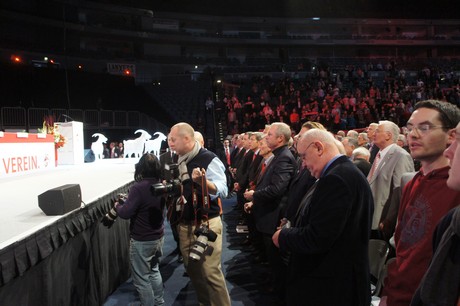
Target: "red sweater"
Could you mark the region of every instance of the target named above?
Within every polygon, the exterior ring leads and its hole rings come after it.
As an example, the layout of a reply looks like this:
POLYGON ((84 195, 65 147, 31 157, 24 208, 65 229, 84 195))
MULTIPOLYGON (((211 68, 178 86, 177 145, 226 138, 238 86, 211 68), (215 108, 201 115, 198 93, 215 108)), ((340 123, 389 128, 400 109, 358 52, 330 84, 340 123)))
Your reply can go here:
POLYGON ((429 265, 432 255, 432 238, 436 225, 443 216, 460 203, 460 192, 449 189, 446 184, 450 167, 445 167, 440 169, 434 170, 425 176, 421 171, 404 187, 398 214, 398 222, 395 233, 396 253, 396 262, 389 267, 387 283, 384 289, 383 295, 387 295, 387 306, 406 306, 410 304, 412 297, 429 265))

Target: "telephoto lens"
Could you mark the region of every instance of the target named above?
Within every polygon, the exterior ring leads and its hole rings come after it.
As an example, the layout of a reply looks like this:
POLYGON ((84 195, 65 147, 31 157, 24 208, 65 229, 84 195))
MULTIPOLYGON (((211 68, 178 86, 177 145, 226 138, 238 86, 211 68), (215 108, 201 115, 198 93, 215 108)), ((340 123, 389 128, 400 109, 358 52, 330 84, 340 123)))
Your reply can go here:
POLYGON ((101 221, 101 223, 105 226, 109 228, 113 225, 115 221, 118 216, 115 206, 118 201, 119 206, 120 205, 123 205, 127 197, 127 194, 121 193, 117 195, 117 199, 113 206, 110 210, 103 218, 101 221))
POLYGON ((217 238, 217 234, 206 226, 207 225, 201 225, 201 227, 196 230, 194 234, 197 236, 197 240, 196 240, 194 245, 190 251, 189 259, 196 261, 199 261, 205 253, 207 251, 208 253, 212 253, 212 249, 208 249, 208 241, 214 242, 217 238))
POLYGON ((118 216, 117 212, 115 208, 116 207, 112 207, 110 211, 104 216, 101 222, 103 225, 109 228, 113 225, 115 221, 118 216))
POLYGON ((189 258, 193 260, 198 261, 200 260, 208 245, 208 237, 204 235, 200 235, 197 239, 194 245, 190 251, 190 253, 189 258))

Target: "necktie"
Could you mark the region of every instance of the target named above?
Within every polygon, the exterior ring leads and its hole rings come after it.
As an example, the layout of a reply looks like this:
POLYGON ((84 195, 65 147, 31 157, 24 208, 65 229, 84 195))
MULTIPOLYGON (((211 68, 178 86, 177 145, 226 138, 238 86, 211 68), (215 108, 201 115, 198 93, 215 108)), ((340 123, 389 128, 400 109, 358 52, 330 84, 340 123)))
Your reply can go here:
POLYGON ((225 149, 226 158, 228 166, 229 165, 231 164, 230 160, 230 156, 229 149, 227 146, 225 149))
POLYGON ((262 178, 266 168, 266 164, 264 160, 262 163, 260 172, 257 177, 257 183, 260 182, 260 181, 262 178))
POLYGON ((375 158, 370 171, 368 176, 368 180, 369 182, 372 178, 374 174, 376 169, 377 169, 378 165, 379 164, 381 155, 380 152, 376 155, 376 158, 375 158))

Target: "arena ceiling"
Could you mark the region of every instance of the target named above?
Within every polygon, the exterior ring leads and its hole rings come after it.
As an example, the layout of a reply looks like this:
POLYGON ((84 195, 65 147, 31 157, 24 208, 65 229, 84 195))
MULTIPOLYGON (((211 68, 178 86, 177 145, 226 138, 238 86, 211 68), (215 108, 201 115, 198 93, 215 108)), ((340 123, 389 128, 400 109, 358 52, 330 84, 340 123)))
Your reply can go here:
POLYGON ((440 0, 436 1, 430 0, 315 0, 260 0, 256 1, 238 0, 225 1, 211 0, 190 1, 174 0, 158 0, 154 1, 148 0, 118 0, 122 2, 126 1, 129 6, 139 6, 157 11, 161 11, 207 15, 226 16, 261 17, 286 17, 307 18, 312 17, 335 18, 388 18, 437 19, 458 19, 458 13, 460 9, 460 0, 440 0))

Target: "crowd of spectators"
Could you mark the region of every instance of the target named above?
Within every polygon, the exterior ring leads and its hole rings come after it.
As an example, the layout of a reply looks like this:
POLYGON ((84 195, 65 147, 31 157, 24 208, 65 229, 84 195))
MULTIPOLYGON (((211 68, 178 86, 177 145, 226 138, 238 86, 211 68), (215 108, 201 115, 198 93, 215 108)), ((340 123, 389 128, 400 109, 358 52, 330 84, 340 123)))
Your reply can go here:
MULTIPOLYGON (((261 290, 274 294, 275 305, 297 305, 307 300, 316 305, 336 305, 336 298, 348 296, 341 301, 341 305, 369 305, 372 293, 373 305, 439 305, 433 302, 444 297, 437 292, 453 279, 455 286, 448 295, 449 301, 458 301, 458 277, 450 278, 458 269, 458 258, 439 257, 443 263, 429 268, 444 273, 442 277, 433 272, 424 276, 432 258, 431 241, 439 237, 436 226, 445 215, 452 219, 452 209, 458 206, 460 193, 446 183, 451 169, 453 149, 460 118, 459 108, 452 103, 434 100, 416 102, 403 129, 388 119, 370 123, 365 132, 339 130, 333 134, 329 133, 321 123, 308 121, 302 124, 299 132, 291 130, 285 123, 275 122, 266 126, 263 132, 249 131, 233 135, 231 147, 226 143, 229 156, 222 155, 221 160, 228 170, 237 196, 237 208, 244 211, 241 222, 248 225, 249 235, 242 245, 249 245, 254 256, 254 263, 268 265, 271 273, 261 290), (390 255, 384 257, 381 266, 375 275, 368 271, 383 259, 369 254, 373 254, 371 245, 385 245, 390 255), (370 291, 369 282, 377 286, 385 268, 388 272, 382 294, 379 290, 370 291), (378 280, 369 280, 369 273, 378 280), (357 197, 353 187, 359 190, 357 197), (359 217, 353 221, 346 219, 359 217)), ((458 244, 449 244, 446 248, 458 249, 458 244)))
POLYGON ((384 65, 373 65, 363 64, 363 67, 348 65, 339 70, 326 67, 314 69, 313 73, 302 79, 296 74, 290 75, 278 80, 263 75, 252 78, 250 86, 242 86, 238 92, 225 96, 221 107, 225 108, 227 116, 227 129, 229 134, 250 131, 263 130, 264 126, 273 122, 286 122, 295 132, 299 131, 302 124, 307 121, 321 122, 328 130, 335 132, 339 130, 361 129, 373 122, 384 120, 394 121, 398 126, 404 126, 410 115, 416 102, 428 99, 434 99, 447 101, 460 106, 460 91, 459 78, 451 67, 425 67, 417 71, 416 76, 394 62, 390 62, 384 65), (372 71, 380 71, 386 74, 382 78, 374 77, 372 71))

